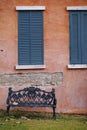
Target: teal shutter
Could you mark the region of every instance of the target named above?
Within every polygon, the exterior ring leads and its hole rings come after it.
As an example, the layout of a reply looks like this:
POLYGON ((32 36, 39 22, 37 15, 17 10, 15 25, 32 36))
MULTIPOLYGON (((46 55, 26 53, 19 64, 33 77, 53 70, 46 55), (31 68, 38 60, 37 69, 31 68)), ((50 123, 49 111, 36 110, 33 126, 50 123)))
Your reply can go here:
POLYGON ((70 64, 87 64, 87 11, 70 11, 70 64))
POLYGON ((74 11, 70 11, 70 64, 81 64, 81 56, 80 49, 81 51, 80 40, 80 17, 79 12, 74 11))
POLYGON ((40 65, 38 64, 43 64, 43 15, 42 11, 30 11, 30 29, 31 43, 31 64, 33 64, 38 65, 36 64, 40 65))
POLYGON ((81 14, 81 46, 82 52, 81 50, 82 56, 82 58, 81 56, 82 60, 82 64, 87 64, 87 11, 82 11, 81 14))
POLYGON ((44 61, 43 54, 43 11, 19 11, 18 14, 18 64, 21 65, 36 65, 43 64, 43 59, 44 61))
POLYGON ((18 14, 18 64, 21 65, 26 65, 30 64, 30 60, 29 55, 30 55, 29 52, 30 54, 29 48, 30 50, 30 34, 29 36, 30 30, 29 32, 30 24, 29 22, 30 18, 29 13, 26 11, 19 11, 18 14))

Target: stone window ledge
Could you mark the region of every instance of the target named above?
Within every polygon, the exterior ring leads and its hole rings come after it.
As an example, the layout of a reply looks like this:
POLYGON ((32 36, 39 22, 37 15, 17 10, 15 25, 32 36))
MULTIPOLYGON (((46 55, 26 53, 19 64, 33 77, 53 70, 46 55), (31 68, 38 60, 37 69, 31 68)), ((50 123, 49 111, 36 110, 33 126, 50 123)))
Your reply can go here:
POLYGON ((16 6, 16 10, 45 10, 46 7, 44 6, 16 6))
POLYGON ((27 69, 45 69, 47 67, 44 65, 16 65, 16 70, 27 69))
POLYGON ((87 6, 67 6, 66 9, 69 10, 87 10, 87 6))
POLYGON ((87 69, 87 64, 74 64, 76 65, 72 64, 69 64, 68 67, 68 69, 87 69))

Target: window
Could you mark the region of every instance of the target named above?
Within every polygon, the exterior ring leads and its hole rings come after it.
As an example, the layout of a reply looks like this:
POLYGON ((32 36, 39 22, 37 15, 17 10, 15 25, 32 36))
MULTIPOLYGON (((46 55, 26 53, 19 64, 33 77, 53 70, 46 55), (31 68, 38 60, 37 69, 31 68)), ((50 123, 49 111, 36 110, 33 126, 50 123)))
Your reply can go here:
POLYGON ((70 64, 87 64, 87 11, 70 11, 70 64))
POLYGON ((67 7, 67 10, 69 10, 69 23, 70 39, 70 65, 67 67, 75 68, 73 67, 81 68, 79 67, 83 68, 87 68, 87 7, 85 6, 70 6, 72 7, 67 7), (75 65, 77 66, 74 66, 75 65))
POLYGON ((29 64, 31 69, 34 64, 34 67, 38 65, 39 65, 39 68, 41 64, 43 69, 44 67, 44 47, 43 30, 43 8, 44 8, 42 5, 42 9, 40 5, 39 7, 37 6, 33 7, 29 6, 25 7, 25 8, 21 6, 20 6, 16 8, 20 10, 18 10, 18 66, 17 64, 16 69, 19 68, 20 70, 20 66, 28 66, 29 68, 29 64))

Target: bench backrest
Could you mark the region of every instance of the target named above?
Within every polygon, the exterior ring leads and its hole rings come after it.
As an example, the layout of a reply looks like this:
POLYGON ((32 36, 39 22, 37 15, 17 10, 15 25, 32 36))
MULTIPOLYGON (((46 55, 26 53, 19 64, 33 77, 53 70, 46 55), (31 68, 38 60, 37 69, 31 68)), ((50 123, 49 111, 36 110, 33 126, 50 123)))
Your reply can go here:
POLYGON ((24 88, 24 89, 17 91, 13 91, 12 88, 9 88, 9 91, 7 101, 7 105, 15 107, 13 106, 27 106, 34 107, 34 106, 41 107, 39 106, 44 107, 56 107, 56 102, 55 93, 55 89, 53 89, 49 92, 48 92, 44 90, 39 89, 41 88, 33 87, 27 87, 29 88, 24 88))

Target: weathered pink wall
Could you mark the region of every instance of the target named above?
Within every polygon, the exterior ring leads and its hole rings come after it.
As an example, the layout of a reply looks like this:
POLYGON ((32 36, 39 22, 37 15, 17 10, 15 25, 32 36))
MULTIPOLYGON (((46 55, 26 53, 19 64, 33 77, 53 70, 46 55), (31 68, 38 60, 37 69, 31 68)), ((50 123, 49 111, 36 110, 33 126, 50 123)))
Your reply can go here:
MULTIPOLYGON (((81 69, 68 70, 67 66, 69 63, 69 22, 68 11, 66 11, 66 7, 69 6, 83 6, 87 5, 87 0, 0 0, 0 76, 6 74, 25 73, 36 72, 34 73, 45 72, 49 73, 58 72, 63 72, 63 81, 60 85, 56 86, 55 85, 56 92, 57 102, 58 100, 57 108, 57 112, 64 113, 80 113, 87 114, 87 69, 79 70, 81 69), (17 63, 17 52, 18 40, 17 19, 17 15, 16 6, 34 6, 32 5, 39 6, 46 6, 46 10, 44 12, 44 60, 46 67, 46 69, 42 70, 16 70, 15 67, 17 63)), ((0 109, 5 109, 6 107, 6 103, 7 91, 9 86, 8 85, 3 85, 1 81, 0 82, 0 109)), ((21 88, 19 86, 15 85, 10 87, 19 88, 21 88)), ((47 87, 46 87, 46 89, 51 89, 47 87)))

